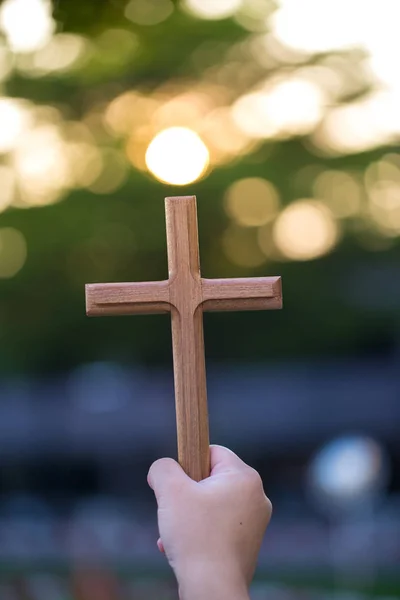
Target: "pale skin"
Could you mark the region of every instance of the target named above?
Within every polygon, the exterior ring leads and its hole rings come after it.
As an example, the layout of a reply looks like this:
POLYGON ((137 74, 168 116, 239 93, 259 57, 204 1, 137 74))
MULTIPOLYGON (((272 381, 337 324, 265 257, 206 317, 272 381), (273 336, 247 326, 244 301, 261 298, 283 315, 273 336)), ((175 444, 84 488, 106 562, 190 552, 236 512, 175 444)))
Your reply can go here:
POLYGON ((265 495, 260 475, 231 451, 221 446, 211 446, 211 475, 200 482, 195 482, 187 476, 177 462, 169 458, 160 459, 151 466, 148 476, 148 482, 155 494, 158 506, 158 522, 160 537, 157 543, 160 551, 164 552, 177 578, 180 600, 249 600, 249 587, 253 577, 262 540, 272 512, 271 503, 265 495))

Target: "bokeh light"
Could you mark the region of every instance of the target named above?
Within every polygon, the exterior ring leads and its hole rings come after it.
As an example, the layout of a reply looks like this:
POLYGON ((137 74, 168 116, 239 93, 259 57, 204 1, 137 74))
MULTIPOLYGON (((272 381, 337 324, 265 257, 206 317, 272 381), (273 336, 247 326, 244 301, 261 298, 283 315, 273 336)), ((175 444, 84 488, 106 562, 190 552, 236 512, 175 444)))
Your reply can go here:
POLYGON ((374 185, 368 190, 369 200, 369 207, 370 213, 373 219, 382 231, 389 236, 395 236, 400 235, 400 183, 382 180, 374 185))
POLYGON ((4 165, 0 165, 0 212, 6 209, 13 202, 14 198, 16 185, 15 174, 13 170, 10 166, 4 165))
POLYGON ((18 99, 2 97, 4 98, 0 98, 0 152, 6 152, 10 150, 14 147, 23 131, 26 129, 32 120, 32 116, 28 104, 18 99))
POLYGON ((51 15, 52 8, 50 0, 4 0, 0 7, 0 28, 4 33, 11 49, 16 52, 32 52, 44 46, 50 39, 55 29, 55 23, 51 15))
POLYGON ((252 138, 243 132, 234 121, 231 110, 226 107, 220 107, 209 112, 201 121, 200 131, 202 136, 206 143, 210 153, 210 160, 212 164, 223 164, 238 158, 238 156, 246 154, 250 151, 254 144, 252 138))
POLYGON ((67 142, 66 147, 66 151, 68 159, 71 180, 70 181, 71 187, 80 188, 88 188, 95 183, 102 174, 103 168, 103 158, 100 151, 96 145, 87 141, 80 139, 67 142))
POLYGON ((208 165, 209 159, 209 153, 206 146, 197 133, 187 128, 179 127, 172 127, 162 131, 155 136, 148 147, 145 158, 148 169, 158 180, 175 185, 185 185, 196 181, 205 171, 208 165))
POLYGON ((277 135, 295 135, 305 133, 312 130, 322 117, 325 100, 323 92, 314 82, 304 79, 293 78, 268 84, 263 90, 252 92, 239 98, 233 106, 233 116, 239 127, 248 134, 257 138, 270 137, 277 135))
POLYGON ((26 261, 27 251, 27 247, 25 239, 21 232, 11 227, 0 228, 0 278, 10 278, 16 275, 21 269, 26 261))
POLYGON ((278 127, 269 116, 268 109, 268 100, 266 94, 261 92, 252 92, 239 98, 234 104, 232 108, 232 115, 239 128, 249 135, 256 138, 268 138, 274 136, 278 131, 278 127))
POLYGON ((313 185, 313 189, 315 197, 323 201, 329 208, 336 217, 341 218, 351 217, 359 213, 361 208, 363 191, 360 181, 353 175, 344 171, 332 170, 326 170, 317 176, 313 185))
POLYGON ((364 175, 365 185, 367 189, 373 186, 378 182, 383 180, 400 184, 400 154, 392 152, 384 155, 380 160, 370 163, 366 169, 364 175))
POLYGON ((317 258, 329 252, 334 246, 338 238, 338 227, 329 209, 320 202, 304 199, 292 203, 285 208, 276 220, 273 230, 273 237, 275 245, 282 254, 288 258, 295 260, 308 260, 317 258))
POLYGON ((321 504, 334 509, 361 509, 364 503, 375 497, 387 483, 388 467, 383 450, 377 442, 369 437, 357 436, 345 436, 334 440, 325 445, 317 454, 311 464, 309 472, 309 482, 311 486, 311 491, 321 504))
POLYGON ((266 257, 259 247, 255 230, 247 228, 243 228, 232 224, 224 233, 222 237, 222 246, 225 254, 230 262, 238 266, 248 268, 254 268, 260 266, 266 261, 266 257))
POLYGON ((61 33, 52 37, 48 43, 42 48, 36 51, 29 62, 28 67, 31 73, 34 72, 37 76, 49 73, 69 71, 74 67, 81 64, 88 50, 88 42, 84 37, 74 34, 61 33))
POLYGON ((228 189, 225 196, 225 208, 230 217, 236 221, 236 223, 243 226, 252 227, 264 225, 270 221, 276 216, 279 206, 279 195, 274 185, 266 179, 260 178, 246 178, 233 183, 228 189))
POLYGON ((5 81, 9 78, 13 71, 15 64, 13 55, 9 49, 5 44, 0 41, 0 81, 5 81))
POLYGON ((174 3, 170 0, 130 0, 125 8, 125 17, 131 21, 140 25, 149 26, 156 25, 166 20, 174 11, 174 3))
POLYGON ((147 97, 134 91, 127 91, 113 99, 107 107, 104 114, 104 121, 107 128, 114 134, 118 135, 131 134, 132 130, 142 125, 150 120, 156 109, 159 105, 158 101, 152 98, 147 97))
POLYGON ((331 110, 326 116, 320 127, 316 131, 313 137, 314 144, 328 154, 337 155, 355 153, 371 149, 382 144, 392 142, 400 130, 400 119, 398 111, 399 97, 383 92, 379 94, 372 94, 350 104, 340 106, 331 110))
POLYGON ((57 126, 49 123, 35 128, 25 134, 18 140, 18 144, 13 153, 13 164, 19 180, 19 188, 22 202, 28 205, 35 206, 46 205, 58 200, 64 190, 68 187, 72 180, 65 142, 57 126))
POLYGON ((242 0, 184 0, 183 6, 192 14, 199 18, 214 20, 222 19, 230 17, 238 11, 242 4, 242 0))
POLYGON ((324 52, 334 49, 345 48, 360 43, 363 37, 364 21, 371 14, 363 0, 326 0, 322 3, 318 0, 306 0, 300 3, 295 0, 280 0, 278 9, 272 17, 271 21, 275 35, 283 42, 289 46, 311 53, 318 52, 324 52), (362 13, 363 19, 359 18, 362 13))
POLYGON ((241 5, 234 16, 236 22, 237 22, 245 29, 251 32, 258 32, 268 30, 268 18, 275 8, 274 4, 268 0, 242 0, 241 5))
POLYGON ((90 185, 87 186, 90 191, 99 194, 111 194, 121 187, 126 179, 128 170, 126 162, 119 152, 110 148, 103 151, 102 162, 102 169, 99 171, 97 176, 90 185))

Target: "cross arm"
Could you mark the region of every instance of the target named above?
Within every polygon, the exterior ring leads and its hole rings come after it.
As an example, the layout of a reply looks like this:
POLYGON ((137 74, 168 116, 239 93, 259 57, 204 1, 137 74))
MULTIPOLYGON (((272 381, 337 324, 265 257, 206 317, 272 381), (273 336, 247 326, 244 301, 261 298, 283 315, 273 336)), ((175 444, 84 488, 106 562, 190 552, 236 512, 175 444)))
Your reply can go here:
POLYGON ((92 284, 85 285, 86 297, 86 311, 88 316, 102 316, 165 313, 170 312, 171 308, 170 302, 169 281, 156 281, 154 282, 122 283, 92 284))
POLYGON ((282 308, 282 296, 281 277, 260 277, 256 278, 214 279, 201 278, 202 290, 203 308, 207 311, 229 311, 252 310, 278 309, 282 308))

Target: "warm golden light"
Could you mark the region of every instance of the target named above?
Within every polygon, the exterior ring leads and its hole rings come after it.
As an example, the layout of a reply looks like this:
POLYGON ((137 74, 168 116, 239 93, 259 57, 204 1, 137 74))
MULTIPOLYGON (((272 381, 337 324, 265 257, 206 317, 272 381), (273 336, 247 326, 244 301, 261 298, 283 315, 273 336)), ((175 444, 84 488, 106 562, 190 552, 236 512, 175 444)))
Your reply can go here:
POLYGON ((369 17, 370 11, 366 10, 366 3, 362 0, 318 0, 304 0, 300 3, 295 0, 280 0, 280 7, 273 16, 271 22, 273 30, 279 40, 291 47, 312 53, 317 52, 326 52, 333 49, 346 48, 356 45, 362 41, 364 20, 369 17), (363 19, 359 18, 362 10, 363 19))
POLYGON ((193 131, 189 129, 181 127, 172 127, 162 131, 155 136, 148 147, 145 158, 147 167, 154 176, 161 181, 175 185, 185 185, 196 181, 205 171, 208 165, 209 159, 209 153, 207 147, 198 135, 193 131))
POLYGON ((400 184, 400 154, 391 153, 385 155, 378 161, 372 162, 367 168, 364 175, 365 184, 368 189, 374 186, 377 182, 384 181, 392 182, 400 184))
POLYGON ((330 170, 326 170, 317 176, 313 185, 313 189, 315 197, 323 201, 330 209, 335 216, 339 218, 351 217, 359 212, 361 208, 362 194, 362 188, 358 179, 353 175, 344 171, 330 170))
POLYGON ((103 169, 103 162, 101 154, 99 150, 95 145, 82 140, 75 140, 67 143, 66 148, 71 178, 71 187, 82 188, 89 188, 101 176, 103 169))
POLYGON ((0 152, 5 152, 9 151, 14 147, 22 133, 32 120, 32 116, 27 106, 23 102, 13 98, 0 98, 0 152))
POLYGON ((140 25, 149 26, 156 25, 166 20, 174 11, 174 3, 170 0, 130 0, 125 8, 125 17, 131 21, 140 25))
POLYGON ((225 255, 232 263, 242 267, 253 268, 261 265, 266 261, 266 257, 262 252, 258 244, 256 233, 254 229, 243 228, 232 225, 224 233, 222 240, 222 245, 225 255))
POLYGON ((61 72, 69 70, 81 61, 87 50, 87 41, 81 36, 73 34, 57 34, 46 45, 35 53, 32 58, 30 68, 37 74, 44 74, 54 72, 61 72))
POLYGON ((222 19, 230 17, 238 11, 244 0, 185 0, 183 4, 188 11, 197 17, 205 19, 214 20, 222 19))
POLYGON ((316 131, 313 137, 314 144, 328 154, 337 155, 355 153, 370 149, 390 141, 395 131, 400 129, 398 110, 398 104, 392 96, 386 93, 369 95, 359 101, 332 109, 326 116, 321 125, 316 131))
POLYGON ((398 33, 398 24, 400 13, 398 0, 383 0, 379 3, 362 0, 305 0, 280 0, 278 9, 272 16, 270 22, 272 37, 288 48, 310 54, 357 49, 364 58, 359 63, 361 78, 354 75, 350 80, 353 84, 358 82, 360 92, 363 81, 372 85, 373 91, 368 99, 352 102, 350 106, 339 107, 333 110, 328 121, 324 135, 319 136, 317 146, 339 154, 362 151, 391 141, 390 136, 399 133, 400 76, 398 66, 398 58, 400 50, 400 39, 398 33))
POLYGON ((225 198, 225 208, 230 217, 235 220, 237 224, 248 227, 252 227, 264 225, 276 216, 279 206, 279 198, 278 193, 274 185, 266 179, 260 178, 245 178, 232 184, 227 191, 225 198))
POLYGON ((321 118, 322 114, 322 110, 325 100, 321 89, 314 82, 298 78, 293 78, 276 83, 267 91, 266 108, 270 118, 278 129, 280 133, 289 134, 302 134, 312 130, 321 118))
POLYGON ((118 151, 109 148, 108 150, 103 151, 102 162, 103 166, 98 175, 88 187, 89 190, 97 194, 109 194, 114 192, 122 186, 126 179, 128 170, 127 165, 124 159, 118 151))
POLYGON ((239 128, 246 134, 256 138, 267 138, 272 137, 278 133, 278 128, 268 114, 268 106, 267 97, 264 92, 251 92, 242 96, 233 104, 232 111, 233 118, 239 128))
POLYGON ((7 227, 0 229, 0 278, 10 278, 16 275, 21 269, 26 261, 27 251, 26 241, 22 233, 16 229, 7 227))
POLYGON ((32 52, 44 46, 50 39, 55 29, 55 23, 51 14, 52 8, 50 0, 6 0, 1 4, 0 11, 0 27, 4 33, 11 49, 16 52, 32 52))
POLYGON ((338 237, 338 227, 329 210, 320 202, 309 200, 299 200, 286 207, 275 222, 273 230, 273 239, 276 246, 283 255, 294 260, 308 260, 317 258, 329 252, 334 246, 338 237))
POLYGON ((2 45, 0 42, 0 81, 5 81, 9 77, 15 66, 13 58, 14 58, 12 54, 3 41, 2 45))
POLYGON ((169 99, 165 99, 160 105, 155 112, 152 119, 155 127, 161 129, 173 126, 179 126, 191 128, 196 126, 207 114, 212 106, 211 99, 205 94, 187 91, 176 95, 169 99))
POLYGON ((4 165, 0 165, 0 212, 5 210, 13 201, 15 192, 15 175, 13 170, 11 167, 4 165))
POLYGON ((222 107, 213 110, 206 115, 201 121, 201 126, 200 131, 202 136, 206 143, 210 153, 210 160, 212 164, 222 164, 227 162, 249 152, 254 145, 254 140, 240 129, 234 120, 230 109, 226 107, 222 107))
POLYGON ((262 252, 267 259, 273 261, 281 261, 285 260, 285 256, 276 248, 273 237, 273 223, 269 223, 257 229, 257 239, 259 247, 262 252))
POLYGON ((32 130, 22 136, 13 154, 13 162, 18 179, 18 183, 22 202, 29 206, 35 206, 46 205, 57 201, 63 192, 73 181, 66 144, 59 131, 55 125, 48 124, 32 130))
POLYGON ((118 96, 112 100, 106 109, 104 116, 105 125, 112 133, 120 135, 128 134, 132 133, 132 130, 150 119, 159 104, 156 100, 144 96, 134 91, 128 91, 118 96))
POLYGON ((314 82, 298 78, 292 78, 268 84, 264 89, 247 94, 239 98, 234 104, 232 108, 233 117, 240 128, 246 133, 256 138, 266 138, 278 135, 289 135, 303 134, 312 130, 321 119, 325 102, 323 91, 314 82))

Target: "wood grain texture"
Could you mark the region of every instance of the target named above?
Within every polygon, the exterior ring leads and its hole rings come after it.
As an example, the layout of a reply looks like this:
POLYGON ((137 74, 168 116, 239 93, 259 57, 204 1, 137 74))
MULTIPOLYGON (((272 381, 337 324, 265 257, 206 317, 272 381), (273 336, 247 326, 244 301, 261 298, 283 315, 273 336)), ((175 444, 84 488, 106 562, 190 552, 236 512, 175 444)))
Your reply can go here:
POLYGON ((88 316, 125 315, 171 312, 176 415, 178 447, 178 460, 188 475, 198 482, 210 473, 209 434, 203 330, 203 311, 278 309, 282 307, 281 277, 227 279, 201 279, 199 255, 196 201, 195 196, 167 197, 165 202, 169 280, 155 282, 91 284, 86 285, 86 306, 88 316))
POLYGON ((88 316, 139 314, 152 314, 170 312, 169 287, 169 280, 157 282, 118 283, 98 284, 86 284, 86 311, 88 316))
POLYGON ((180 198, 166 198, 166 212, 168 263, 170 282, 170 300, 173 307, 172 314, 172 332, 175 394, 178 446, 178 460, 186 472, 197 482, 208 476, 210 471, 208 415, 202 317, 202 289, 200 273, 197 222, 196 201, 194 197, 182 197, 180 198))

